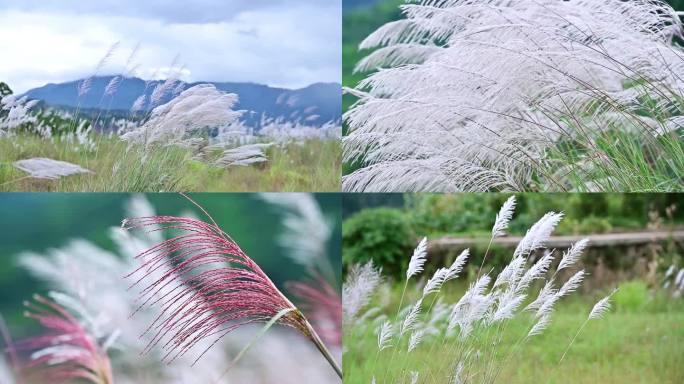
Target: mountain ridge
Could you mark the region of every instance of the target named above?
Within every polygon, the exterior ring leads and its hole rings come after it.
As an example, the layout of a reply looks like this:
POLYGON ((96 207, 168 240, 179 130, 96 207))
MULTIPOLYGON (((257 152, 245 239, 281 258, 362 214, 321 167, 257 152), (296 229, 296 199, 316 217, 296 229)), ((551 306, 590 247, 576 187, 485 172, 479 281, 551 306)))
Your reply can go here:
MULTIPOLYGON (((206 82, 183 83, 175 90, 177 94, 197 84, 213 84, 218 90, 238 94, 238 102, 234 109, 246 111, 240 120, 248 126, 259 129, 263 120, 278 120, 291 123, 298 123, 311 126, 319 126, 332 121, 338 123, 341 119, 341 85, 337 83, 314 83, 302 88, 293 89, 281 88, 250 82, 206 82)), ((136 77, 130 77, 122 79, 114 96, 105 95, 105 89, 115 75, 93 77, 89 92, 79 98, 78 89, 82 80, 78 80, 61 83, 51 83, 25 92, 22 96, 41 101, 50 107, 61 108, 103 109, 114 111, 129 111, 137 98, 144 93, 148 101, 156 86, 165 80, 146 81, 136 77)), ((161 100, 160 105, 173 99, 174 95, 166 94, 161 100)), ((142 110, 149 110, 149 103, 142 110)))

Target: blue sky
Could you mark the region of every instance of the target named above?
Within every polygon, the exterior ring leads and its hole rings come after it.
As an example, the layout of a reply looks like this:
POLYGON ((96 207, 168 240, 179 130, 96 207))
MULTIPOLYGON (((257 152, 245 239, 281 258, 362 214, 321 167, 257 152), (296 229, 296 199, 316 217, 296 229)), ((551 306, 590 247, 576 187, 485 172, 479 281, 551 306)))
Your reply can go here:
POLYGON ((5 81, 18 93, 47 83, 69 81, 90 75, 112 44, 118 41, 120 46, 99 74, 116 74, 124 72, 134 47, 140 42, 140 48, 127 69, 135 68, 134 74, 145 79, 162 77, 170 72, 175 59, 175 69, 183 68, 181 78, 186 81, 247 81, 291 88, 302 87, 315 82, 341 82, 341 0, 195 0, 191 1, 125 0, 74 1, 66 0, 1 0, 0 6, 0 81, 5 81))

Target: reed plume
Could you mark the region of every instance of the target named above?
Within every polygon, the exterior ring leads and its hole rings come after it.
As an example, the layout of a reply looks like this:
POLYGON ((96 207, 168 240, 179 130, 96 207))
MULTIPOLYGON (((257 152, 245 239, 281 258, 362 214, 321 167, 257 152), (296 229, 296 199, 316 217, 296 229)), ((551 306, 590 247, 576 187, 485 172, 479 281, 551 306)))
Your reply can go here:
POLYGON ((67 383, 79 380, 94 384, 113 384, 113 378, 111 366, 106 350, 113 341, 116 335, 105 340, 101 347, 97 339, 90 334, 76 317, 69 312, 63 305, 57 302, 65 299, 65 296, 52 293, 52 300, 39 295, 34 295, 34 302, 26 302, 27 310, 24 316, 37 320, 44 328, 48 329, 50 333, 17 342, 15 349, 32 351, 31 360, 24 369, 26 375, 31 377, 35 376, 44 382, 61 383, 67 383))
POLYGON ((153 335, 145 351, 158 346, 166 351, 164 360, 169 362, 187 353, 200 342, 208 339, 213 341, 195 360, 199 360, 205 352, 226 335, 244 325, 258 323, 277 323, 293 328, 312 341, 341 378, 341 370, 307 319, 277 287, 253 260, 212 220, 211 224, 200 220, 171 216, 137 217, 124 220, 123 227, 127 229, 152 227, 151 231, 169 230, 182 231, 180 235, 164 241, 136 256, 142 265, 126 277, 134 280, 133 285, 138 285, 156 271, 166 269, 162 275, 141 288, 140 307, 161 306, 161 313, 146 330, 153 335))

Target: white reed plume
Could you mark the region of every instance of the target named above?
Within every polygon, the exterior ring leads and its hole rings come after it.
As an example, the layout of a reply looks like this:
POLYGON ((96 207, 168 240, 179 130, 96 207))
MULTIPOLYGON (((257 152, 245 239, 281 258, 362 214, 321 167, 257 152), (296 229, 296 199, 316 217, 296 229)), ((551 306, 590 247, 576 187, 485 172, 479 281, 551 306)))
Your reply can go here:
POLYGON ((573 275, 558 291, 556 294, 559 298, 566 296, 571 293, 577 290, 581 284, 584 278, 585 274, 585 270, 580 270, 573 275))
POLYGON ((495 281, 494 286, 495 288, 503 285, 514 286, 517 284, 523 274, 526 260, 521 256, 514 256, 513 260, 500 272, 495 281))
POLYGON ((62 161, 55 160, 47 158, 32 158, 13 162, 16 168, 29 174, 28 177, 39 179, 56 180, 60 178, 78 174, 92 173, 92 172, 78 165, 62 161))
POLYGON ((423 271, 423 267, 426 260, 427 250, 427 238, 423 236, 423 238, 415 249, 411 258, 409 264, 406 274, 407 280, 423 271))
POLYGON ((494 225, 492 229, 492 238, 504 235, 506 230, 515 210, 516 202, 515 196, 510 196, 502 206, 499 212, 496 217, 494 225))
POLYGON ((377 343, 379 351, 381 351, 392 346, 390 343, 393 335, 392 325, 389 321, 385 321, 381 326, 378 331, 378 339, 377 343))
POLYGON ((683 268, 678 271, 678 272, 675 279, 675 285, 682 286, 684 287, 684 268, 683 268))
POLYGON ((409 339, 408 349, 408 353, 414 350, 420 343, 423 340, 424 332, 423 330, 415 330, 411 335, 409 339))
POLYGON ((353 324, 360 311, 369 303, 371 296, 381 280, 380 270, 375 268, 371 260, 365 264, 361 265, 355 265, 350 268, 342 288, 344 324, 353 324))
POLYGON ((541 306, 551 298, 554 297, 557 291, 554 287, 554 283, 553 279, 546 282, 544 286, 540 291, 537 298, 532 302, 525 307, 525 311, 534 311, 538 310, 541 306))
POLYGON ((220 158, 215 161, 216 165, 225 167, 240 166, 248 166, 259 163, 267 162, 268 158, 266 155, 265 150, 274 145, 273 143, 256 143, 254 144, 249 144, 226 150, 222 154, 220 158))
POLYGON ((541 279, 545 276, 548 271, 550 266, 553 261, 554 257, 552 252, 548 250, 545 250, 544 255, 531 267, 527 270, 519 282, 516 290, 523 290, 527 288, 531 282, 537 279, 541 279))
POLYGON ((550 325, 551 317, 550 319, 550 314, 543 314, 545 315, 541 316, 528 333, 526 337, 530 337, 538 335, 542 333, 550 325))
POLYGON ((140 143, 148 146, 154 144, 168 145, 172 144, 182 145, 198 131, 205 128, 213 128, 229 124, 237 120, 242 113, 231 110, 237 101, 237 95, 220 92, 212 84, 200 84, 186 90, 166 104, 154 108, 148 120, 140 127, 121 136, 123 140, 140 143))
POLYGON ((579 139, 588 146, 599 132, 614 129, 636 131, 651 139, 674 127, 681 116, 681 108, 670 108, 683 96, 684 50, 672 42, 682 34, 682 23, 675 11, 663 1, 645 0, 595 0, 573 1, 430 0, 400 5, 405 18, 382 25, 361 43, 360 48, 374 50, 356 66, 357 71, 375 71, 347 92, 359 99, 344 115, 349 134, 343 140, 345 161, 363 165, 343 179, 343 190, 373 192, 526 190, 540 176, 547 189, 566 190, 569 186, 560 166, 555 167, 548 153, 559 141, 579 139))
POLYGON ((596 319, 600 319, 603 315, 609 311, 611 306, 610 301, 611 297, 618 291, 615 289, 607 296, 597 302, 592 309, 588 318, 590 320, 596 319))
POLYGON ((429 280, 426 284, 423 289, 423 296, 426 296, 432 293, 436 293, 440 291, 441 287, 446 280, 446 278, 449 273, 449 268, 439 268, 429 280))
POLYGON ((517 256, 524 256, 541 247, 543 247, 553 231, 563 217, 563 213, 548 212, 528 230, 525 235, 516 248, 514 255, 517 256))
POLYGON ((279 245, 288 251, 287 255, 295 262, 306 267, 319 266, 321 271, 335 275, 327 257, 326 248, 333 232, 332 222, 325 217, 318 203, 312 194, 304 193, 263 193, 259 196, 264 200, 273 205, 280 207, 284 213, 282 221, 283 231, 278 238, 279 245))
POLYGON ((464 364, 463 361, 459 361, 454 370, 454 374, 451 381, 451 384, 464 384, 465 382, 464 378, 462 377, 464 368, 464 364))
POLYGON ((417 384, 419 376, 419 372, 415 371, 411 371, 410 373, 411 377, 411 384, 417 384))
POLYGON ((147 101, 147 97, 144 93, 135 100, 131 108, 131 112, 134 113, 141 111, 145 106, 147 101))
POLYGON ((564 253, 562 258, 557 268, 557 272, 570 266, 574 264, 581 258, 581 254, 589 243, 589 239, 585 238, 575 243, 564 253))
POLYGON ((497 308, 491 316, 491 323, 513 318, 517 309, 522 303, 526 297, 526 294, 518 294, 515 289, 512 288, 507 290, 497 298, 499 302, 497 308))
POLYGON ((0 98, 0 112, 7 112, 3 118, 1 113, 0 116, 0 137, 11 134, 12 130, 20 127, 26 124, 33 124, 37 123, 37 117, 30 113, 30 110, 38 104, 38 100, 29 100, 25 97, 18 98, 12 94, 4 97, 0 98))
POLYGON ((106 87, 105 90, 105 95, 112 96, 116 93, 122 81, 122 77, 120 76, 114 76, 109 82, 106 87))
POLYGON ((412 330, 415 328, 418 316, 420 314, 422 302, 422 297, 411 307, 411 309, 404 319, 400 328, 400 336, 403 336, 407 332, 412 330))
POLYGON ((79 98, 86 95, 90 91, 92 84, 93 79, 108 62, 118 49, 121 43, 117 41, 111 45, 108 49, 106 53, 100 60, 96 66, 92 75, 87 78, 83 80, 79 83, 78 92, 79 98))
POLYGON ((444 282, 457 278, 460 273, 465 265, 467 261, 470 254, 469 249, 464 249, 454 261, 448 269, 445 277, 444 282))
POLYGON ((573 344, 577 337, 589 321, 602 318, 604 314, 610 310, 610 300, 613 295, 617 292, 617 287, 607 296, 597 302, 592 309, 589 315, 585 321, 580 327, 568 346, 559 361, 559 364, 563 360, 570 348, 573 344))

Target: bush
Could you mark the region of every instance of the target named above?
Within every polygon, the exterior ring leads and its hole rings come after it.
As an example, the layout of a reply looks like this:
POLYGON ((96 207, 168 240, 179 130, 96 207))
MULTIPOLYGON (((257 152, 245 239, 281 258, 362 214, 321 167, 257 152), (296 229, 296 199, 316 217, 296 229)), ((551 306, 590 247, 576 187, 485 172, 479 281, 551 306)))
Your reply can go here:
POLYGON ((410 258, 412 250, 417 244, 415 236, 411 229, 407 216, 401 210, 385 208, 364 209, 343 222, 343 261, 345 268, 353 264, 366 262, 372 260, 377 265, 383 268, 386 274, 396 277, 400 277, 410 258))

